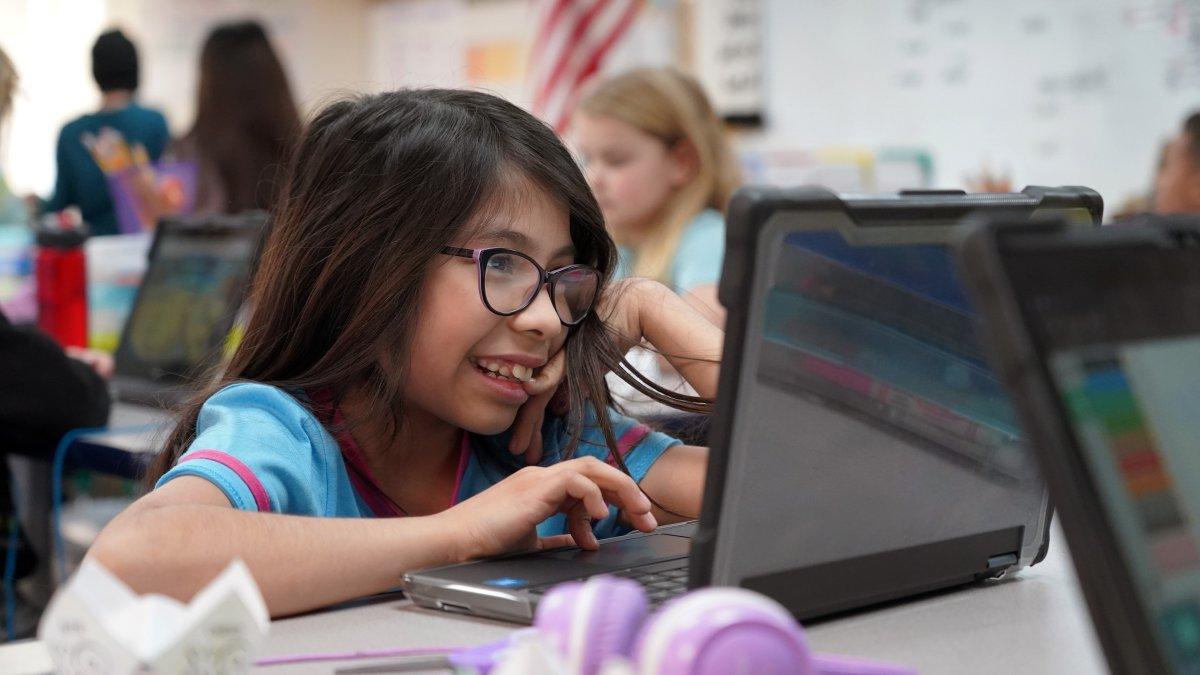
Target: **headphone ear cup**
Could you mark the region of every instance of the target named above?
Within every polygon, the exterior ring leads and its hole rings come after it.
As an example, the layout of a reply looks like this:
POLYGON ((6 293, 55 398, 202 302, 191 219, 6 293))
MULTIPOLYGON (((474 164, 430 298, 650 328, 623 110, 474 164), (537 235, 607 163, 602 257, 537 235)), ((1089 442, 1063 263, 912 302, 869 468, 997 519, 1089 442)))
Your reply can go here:
POLYGON ((696 591, 668 603, 650 620, 640 633, 634 652, 639 673, 662 675, 717 675, 725 673, 743 672, 767 675, 813 675, 813 658, 801 628, 785 608, 765 596, 741 588, 710 588, 696 591))
POLYGON ((573 610, 578 595, 583 586, 583 582, 569 582, 554 586, 539 602, 535 613, 534 626, 542 637, 546 640, 556 653, 566 657, 570 629, 573 618, 573 610))
POLYGON ((556 587, 542 599, 537 609, 534 625, 550 642, 556 651, 563 656, 571 672, 593 675, 599 672, 606 660, 615 655, 628 657, 632 649, 633 642, 648 613, 648 602, 640 585, 628 579, 601 576, 594 577, 583 583, 575 582, 556 587))

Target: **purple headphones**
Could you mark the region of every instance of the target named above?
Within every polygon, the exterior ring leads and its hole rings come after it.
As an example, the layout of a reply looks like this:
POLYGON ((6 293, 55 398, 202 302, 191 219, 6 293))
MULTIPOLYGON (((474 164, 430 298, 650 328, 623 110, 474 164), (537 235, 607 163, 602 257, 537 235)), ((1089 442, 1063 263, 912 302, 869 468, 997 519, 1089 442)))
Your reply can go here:
POLYGON ((841 657, 814 655, 809 648, 803 630, 782 605, 760 594, 740 588, 710 588, 695 591, 666 603, 657 613, 648 617, 648 603, 642 587, 632 580, 602 576, 555 586, 538 605, 534 626, 563 658, 570 672, 585 675, 596 675, 611 656, 630 658, 638 674, 681 675, 717 675, 727 673, 818 675, 914 675, 913 669, 841 657))

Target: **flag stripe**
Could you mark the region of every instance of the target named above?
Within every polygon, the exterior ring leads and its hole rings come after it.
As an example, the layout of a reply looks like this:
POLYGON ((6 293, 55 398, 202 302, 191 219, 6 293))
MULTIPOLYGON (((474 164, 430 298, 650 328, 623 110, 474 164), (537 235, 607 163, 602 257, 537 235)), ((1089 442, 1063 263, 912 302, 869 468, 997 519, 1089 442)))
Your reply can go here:
POLYGON ((595 75, 604 59, 622 35, 628 30, 640 7, 638 3, 634 2, 628 4, 618 21, 602 42, 593 52, 576 78, 569 97, 554 126, 560 132, 564 131, 584 90, 584 85, 591 77, 595 75))
POLYGON ((539 99, 544 101, 550 91, 556 87, 563 72, 574 58, 578 44, 582 41, 597 13, 610 4, 611 0, 597 0, 575 21, 567 41, 567 48, 561 51, 550 74, 542 84, 539 99))
POLYGON ((560 133, 564 131, 588 81, 600 71, 605 60, 619 41, 629 30, 645 0, 538 0, 536 39, 530 51, 529 79, 533 112, 555 127, 560 133))

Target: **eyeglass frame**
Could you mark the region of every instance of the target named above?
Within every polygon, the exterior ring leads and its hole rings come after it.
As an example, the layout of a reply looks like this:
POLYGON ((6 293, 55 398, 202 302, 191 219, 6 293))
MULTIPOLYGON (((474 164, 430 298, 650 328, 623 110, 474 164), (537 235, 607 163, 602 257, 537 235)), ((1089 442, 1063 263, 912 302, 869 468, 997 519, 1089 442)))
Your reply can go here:
POLYGON ((595 268, 588 265, 575 263, 548 271, 528 255, 516 250, 500 247, 491 247, 476 249, 447 246, 441 250, 441 254, 472 259, 475 263, 478 279, 478 293, 486 309, 499 316, 512 316, 528 308, 534 301, 546 284, 550 284, 549 298, 562 326, 571 327, 579 325, 594 309, 601 285, 601 273, 595 268), (530 262, 539 273, 539 280, 534 289, 518 308, 509 312, 502 312, 493 307, 487 299, 485 288, 486 262, 492 256, 500 253, 516 255, 530 262), (558 280, 564 273, 579 269, 587 270, 595 275, 597 283, 587 308, 579 319, 573 322, 568 322, 564 320, 555 300, 554 290, 558 280))

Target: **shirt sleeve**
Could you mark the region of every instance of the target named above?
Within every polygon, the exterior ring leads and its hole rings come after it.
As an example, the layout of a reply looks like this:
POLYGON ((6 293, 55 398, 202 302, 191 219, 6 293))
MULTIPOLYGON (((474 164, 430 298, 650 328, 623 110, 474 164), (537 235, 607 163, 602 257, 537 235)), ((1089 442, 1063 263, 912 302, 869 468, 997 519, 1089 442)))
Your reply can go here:
POLYGON ((106 382, 90 366, 69 357, 55 341, 40 331, 12 326, 0 311, 0 449, 44 456, 51 452, 62 435, 73 428, 105 425, 109 415, 110 399, 106 382))
POLYGON ((686 292, 702 285, 719 282, 723 260, 725 243, 725 227, 723 218, 715 211, 709 210, 702 213, 689 225, 680 242, 673 265, 673 279, 676 292, 686 292))
POLYGON ((315 418, 294 398, 278 388, 252 383, 240 383, 224 388, 205 402, 198 417, 196 437, 175 466, 158 481, 156 488, 180 476, 191 475, 208 480, 224 493, 234 507, 242 510, 307 515, 322 515, 329 512, 329 487, 334 479, 328 457, 327 436, 315 418))
MULTIPOLYGON (((622 415, 610 408, 607 412, 617 443, 617 451, 635 482, 641 482, 651 467, 670 447, 681 445, 682 441, 665 434, 654 431, 645 425, 622 415)), ((600 428, 595 422, 594 416, 590 411, 575 456, 592 455, 614 466, 620 466, 607 446, 600 428)), ((593 524, 593 530, 598 538, 606 538, 628 533, 632 529, 617 520, 618 511, 615 506, 610 508, 609 516, 593 524)), ((565 532, 565 518, 557 516, 554 525, 565 532)), ((568 439, 564 438, 561 442, 564 446, 568 439)), ((539 527, 539 532, 545 535, 543 528, 539 527)))

